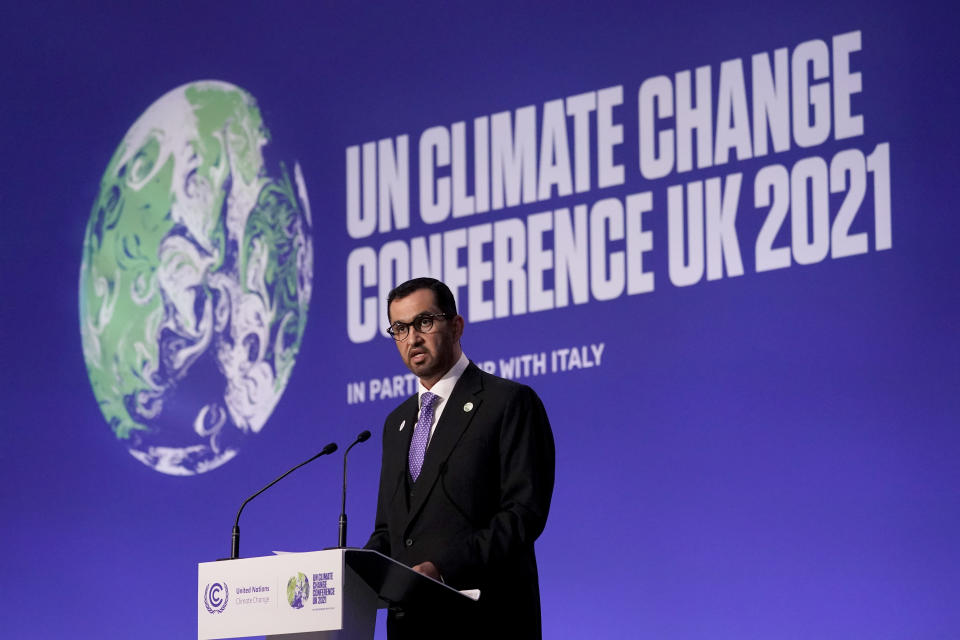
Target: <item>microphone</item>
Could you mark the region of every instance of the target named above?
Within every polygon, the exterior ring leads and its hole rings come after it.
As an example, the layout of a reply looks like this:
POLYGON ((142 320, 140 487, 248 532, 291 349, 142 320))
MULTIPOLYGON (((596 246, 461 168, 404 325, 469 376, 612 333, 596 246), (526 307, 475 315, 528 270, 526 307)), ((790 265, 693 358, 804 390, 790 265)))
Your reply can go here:
POLYGON ((229 559, 239 559, 239 522, 240 516, 245 506, 253 499, 258 496, 294 471, 320 457, 335 452, 338 448, 336 443, 331 442, 324 447, 321 451, 307 460, 297 465, 281 475, 245 500, 241 505, 236 517, 235 523, 233 527, 231 539, 231 554, 229 559))
POLYGON ((364 442, 371 437, 371 433, 368 429, 359 434, 354 442, 348 447, 344 453, 343 483, 342 498, 342 506, 341 513, 339 517, 338 538, 338 548, 346 548, 347 528, 347 518, 345 510, 347 490, 347 454, 356 444, 364 442))

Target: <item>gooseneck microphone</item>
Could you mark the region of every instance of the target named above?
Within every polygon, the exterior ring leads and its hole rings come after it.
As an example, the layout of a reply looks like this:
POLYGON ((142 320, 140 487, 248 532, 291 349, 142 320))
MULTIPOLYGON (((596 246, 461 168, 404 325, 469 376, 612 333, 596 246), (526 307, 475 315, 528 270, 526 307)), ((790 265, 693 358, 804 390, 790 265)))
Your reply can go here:
POLYGON ((338 538, 338 548, 346 548, 347 528, 347 518, 345 510, 347 490, 347 455, 352 448, 357 444, 366 441, 371 437, 371 433, 368 429, 359 434, 354 442, 348 447, 344 453, 343 471, 342 506, 341 513, 339 517, 338 538))
POLYGON ((229 559, 239 559, 239 522, 240 516, 245 506, 253 499, 258 496, 294 471, 322 456, 330 454, 336 451, 338 447, 336 443, 331 442, 324 447, 321 451, 307 460, 297 465, 284 473, 245 500, 241 505, 236 517, 235 523, 233 527, 231 539, 231 554, 229 559))

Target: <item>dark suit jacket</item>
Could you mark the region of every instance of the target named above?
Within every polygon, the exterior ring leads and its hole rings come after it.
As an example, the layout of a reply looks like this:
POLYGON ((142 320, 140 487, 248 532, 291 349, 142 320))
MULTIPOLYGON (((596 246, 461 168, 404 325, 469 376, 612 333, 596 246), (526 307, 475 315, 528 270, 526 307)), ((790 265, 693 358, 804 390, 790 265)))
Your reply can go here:
MULTIPOLYGON (((456 616, 460 626, 481 635, 495 632, 499 637, 540 638, 540 602, 534 542, 545 527, 554 484, 555 450, 549 422, 540 399, 529 387, 488 374, 471 363, 460 377, 444 409, 426 453, 422 470, 416 484, 409 480, 407 455, 418 412, 418 395, 412 396, 386 418, 383 436, 383 452, 375 529, 366 546, 410 566, 430 560, 438 567, 445 582, 458 589, 479 588, 482 594, 473 616, 456 616)), ((423 618, 423 612, 408 612, 407 621, 423 618)), ((465 637, 448 629, 448 637, 465 637)), ((438 620, 437 611, 425 619, 438 620)), ((391 630, 391 637, 404 635, 391 630)))

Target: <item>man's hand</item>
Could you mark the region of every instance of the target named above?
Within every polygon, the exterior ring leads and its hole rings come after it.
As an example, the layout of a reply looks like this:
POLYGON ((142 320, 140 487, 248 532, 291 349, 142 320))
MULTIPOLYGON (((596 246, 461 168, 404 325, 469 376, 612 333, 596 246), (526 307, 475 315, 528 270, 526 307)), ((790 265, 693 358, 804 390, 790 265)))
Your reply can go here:
POLYGON ((439 581, 442 580, 440 573, 434 563, 427 561, 413 566, 412 569, 417 572, 439 581))

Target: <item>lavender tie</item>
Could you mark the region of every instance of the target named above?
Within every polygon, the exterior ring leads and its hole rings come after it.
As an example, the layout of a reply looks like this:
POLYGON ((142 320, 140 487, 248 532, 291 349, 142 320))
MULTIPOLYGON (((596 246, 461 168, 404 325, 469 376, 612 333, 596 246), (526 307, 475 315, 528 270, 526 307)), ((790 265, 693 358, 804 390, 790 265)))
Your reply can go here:
POLYGON ((413 433, 408 455, 409 470, 412 480, 416 481, 420 473, 424 459, 434 415, 433 405, 438 396, 426 391, 421 397, 421 412, 413 433))

